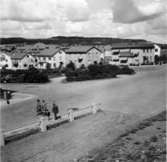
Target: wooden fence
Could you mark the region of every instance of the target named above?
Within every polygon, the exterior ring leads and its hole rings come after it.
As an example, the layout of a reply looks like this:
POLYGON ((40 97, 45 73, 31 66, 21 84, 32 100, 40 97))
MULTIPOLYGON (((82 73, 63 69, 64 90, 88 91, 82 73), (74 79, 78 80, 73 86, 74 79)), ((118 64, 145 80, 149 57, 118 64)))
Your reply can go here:
POLYGON ((66 114, 62 115, 60 119, 54 120, 54 118, 53 118, 50 120, 47 119, 49 118, 42 116, 40 117, 39 122, 33 123, 30 125, 25 126, 17 129, 5 132, 1 132, 0 135, 0 146, 4 146, 7 143, 14 140, 19 139, 34 133, 40 132, 44 132, 53 127, 55 127, 63 124, 64 123, 71 122, 74 120, 79 119, 79 118, 90 114, 94 114, 98 112, 100 110, 99 105, 101 104, 93 104, 89 106, 81 109, 68 109, 68 111, 66 114))

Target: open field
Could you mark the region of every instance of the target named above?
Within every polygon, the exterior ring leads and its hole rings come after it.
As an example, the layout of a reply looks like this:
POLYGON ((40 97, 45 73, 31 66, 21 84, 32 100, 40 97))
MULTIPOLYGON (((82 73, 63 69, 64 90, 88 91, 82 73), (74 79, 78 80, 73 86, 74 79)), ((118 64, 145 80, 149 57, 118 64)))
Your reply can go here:
MULTIPOLYGON (((33 135, 21 140, 10 143, 2 149, 3 161, 8 161, 17 162, 21 161, 34 162, 32 161, 39 162, 45 161, 50 162, 56 161, 57 162, 66 162, 86 154, 92 149, 100 147, 106 143, 113 141, 119 135, 132 124, 144 118, 157 113, 165 109, 166 101, 165 89, 166 85, 166 80, 165 71, 166 66, 158 66, 148 70, 146 68, 135 75, 131 76, 120 76, 120 78, 114 79, 108 79, 95 81, 91 81, 72 83, 61 83, 62 78, 53 79, 51 83, 38 85, 34 84, 16 85, 11 84, 7 86, 12 89, 17 90, 20 92, 36 95, 46 99, 50 102, 55 99, 60 107, 61 113, 64 113, 68 107, 83 107, 88 105, 91 103, 102 103, 101 108, 103 109, 103 113, 99 113, 93 116, 89 116, 48 131, 48 132, 33 135)), ((35 120, 36 120, 35 111, 35 99, 30 100, 8 106, 2 109, 2 123, 3 129, 10 129, 24 125, 35 120)))

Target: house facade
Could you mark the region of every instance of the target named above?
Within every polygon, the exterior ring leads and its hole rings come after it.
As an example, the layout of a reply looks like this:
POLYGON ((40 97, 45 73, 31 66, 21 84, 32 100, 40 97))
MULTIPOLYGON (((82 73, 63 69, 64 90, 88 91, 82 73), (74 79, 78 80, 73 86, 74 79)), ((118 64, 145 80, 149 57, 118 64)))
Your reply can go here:
POLYGON ((66 58, 65 60, 66 55, 64 51, 65 50, 63 50, 56 48, 53 47, 51 48, 52 47, 48 48, 38 52, 39 53, 34 53, 33 55, 35 59, 35 67, 39 69, 46 69, 48 68, 53 69, 61 67, 65 67, 66 63, 66 58))
POLYGON ((149 64, 153 64, 154 62, 154 58, 155 52, 154 45, 152 44, 127 44, 123 43, 125 44, 116 44, 112 46, 111 51, 111 59, 110 64, 119 65, 125 64, 128 65, 138 65, 149 64))
POLYGON ((27 69, 31 66, 35 66, 35 59, 32 55, 24 53, 14 53, 16 54, 12 54, 11 58, 12 60, 12 69, 27 69))
POLYGON ((12 69, 12 60, 10 55, 6 53, 0 51, 0 68, 1 70, 4 66, 6 69, 12 69))
POLYGON ((85 46, 75 46, 73 47, 72 47, 66 50, 66 64, 71 63, 69 62, 73 62, 77 68, 81 67, 82 65, 86 67, 91 64, 98 63, 103 59, 104 59, 103 53, 99 49, 95 47, 85 46))

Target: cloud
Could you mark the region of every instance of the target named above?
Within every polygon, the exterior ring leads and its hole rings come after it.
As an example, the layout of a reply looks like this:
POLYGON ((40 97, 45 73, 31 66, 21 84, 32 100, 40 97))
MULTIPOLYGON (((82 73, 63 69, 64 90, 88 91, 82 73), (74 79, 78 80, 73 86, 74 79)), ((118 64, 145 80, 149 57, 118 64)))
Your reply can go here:
POLYGON ((167 1, 165 0, 23 0, 0 0, 0 19, 1 23, 0 28, 0 36, 7 37, 16 37, 16 36, 32 38, 45 38, 54 36, 58 35, 71 36, 75 35, 82 36, 97 36, 108 37, 131 38, 137 38, 144 39, 155 40, 163 42, 167 40, 167 1))
POLYGON ((0 15, 0 19, 3 20, 8 20, 19 21, 23 22, 24 21, 31 22, 44 21, 50 19, 52 20, 55 19, 59 18, 71 21, 84 21, 88 20, 89 16, 89 9, 86 0, 60 0, 62 1, 56 0, 6 0, 1 0, 0 15))
POLYGON ((64 11, 66 14, 68 19, 73 22, 87 21, 89 19, 90 13, 88 3, 84 0, 61 0, 60 4, 59 4, 63 9, 64 7, 64 11))
MULTIPOLYGON (((156 18, 157 17, 161 15, 162 13, 162 12, 158 10, 157 12, 157 10, 152 13, 149 12, 147 13, 142 12, 142 10, 140 10, 134 1, 130 0, 115 0, 112 6, 113 13, 114 17, 114 21, 116 22, 127 23, 134 23, 143 21, 156 18)), ((147 9, 148 11, 148 6, 147 9)))
POLYGON ((42 2, 39 6, 36 0, 32 2, 33 1, 26 0, 22 1, 18 0, 0 0, 2 1, 1 3, 0 18, 1 20, 5 20, 22 21, 20 22, 27 21, 34 22, 38 21, 42 21, 48 18, 49 14, 48 9, 47 11, 42 2))

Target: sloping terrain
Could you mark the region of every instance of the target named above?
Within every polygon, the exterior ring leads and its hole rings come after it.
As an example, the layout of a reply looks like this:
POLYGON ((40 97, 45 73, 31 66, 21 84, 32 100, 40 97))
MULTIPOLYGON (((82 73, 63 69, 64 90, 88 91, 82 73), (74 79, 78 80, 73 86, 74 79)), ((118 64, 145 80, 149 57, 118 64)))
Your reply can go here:
POLYGON ((98 149, 91 151, 88 155, 77 160, 79 162, 89 162, 87 161, 96 162, 114 162, 118 160, 125 162, 143 162, 144 159, 147 162, 154 162, 152 161, 161 162, 166 162, 166 111, 164 111, 159 114, 150 118, 147 119, 129 129, 122 134, 113 142, 106 145, 98 149))

